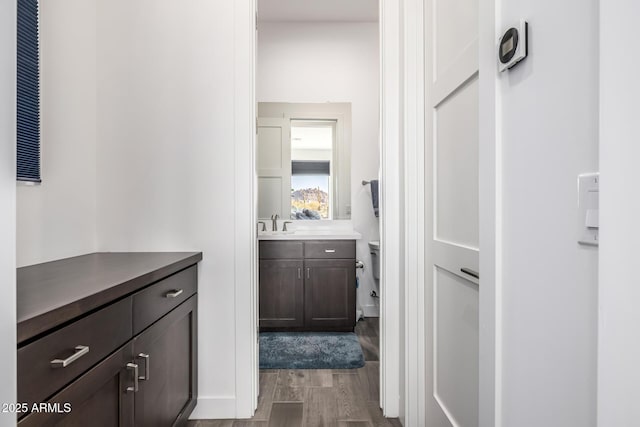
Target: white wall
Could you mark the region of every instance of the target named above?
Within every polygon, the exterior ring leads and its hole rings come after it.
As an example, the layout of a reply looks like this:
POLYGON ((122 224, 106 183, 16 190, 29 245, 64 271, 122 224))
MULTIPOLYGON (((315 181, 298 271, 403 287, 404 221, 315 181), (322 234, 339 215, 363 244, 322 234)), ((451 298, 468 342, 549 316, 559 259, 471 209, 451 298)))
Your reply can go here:
MULTIPOLYGON (((8 403, 16 402, 16 316, 15 301, 16 297, 15 274, 16 257, 15 252, 16 160, 16 109, 15 105, 16 89, 16 1, 0 1, 0 283, 2 287, 2 297, 0 301, 0 364, 2 368, 2 384, 0 388, 0 402, 8 403)), ((15 426, 15 413, 0 413, 0 426, 15 426)))
POLYGON ((110 251, 159 251, 202 250, 204 258, 199 268, 199 402, 196 412, 200 416, 234 417, 236 389, 236 338, 234 273, 237 261, 246 270, 250 254, 243 261, 234 257, 235 238, 234 187, 234 30, 234 2, 199 0, 184 2, 165 0, 112 0, 98 2, 98 82, 97 213, 98 249, 110 251))
POLYGON ((502 425, 506 427, 561 426, 595 426, 596 415, 597 277, 597 249, 577 245, 578 220, 577 209, 577 174, 598 171, 598 0, 569 0, 554 3, 531 0, 502 0, 500 28, 507 28, 525 17, 530 25, 529 57, 520 65, 499 78, 498 89, 502 104, 498 127, 502 140, 502 229, 503 241, 502 278, 502 425))
POLYGON ((600 206, 600 251, 599 302, 598 405, 598 427, 612 426, 629 427, 638 425, 640 418, 640 364, 640 341, 638 337, 640 289, 637 270, 639 230, 636 222, 640 215, 640 201, 638 197, 638 160, 640 156, 639 133, 637 124, 638 100, 640 96, 640 83, 637 78, 638 60, 637 55, 631 55, 620 42, 635 36, 640 7, 638 2, 623 0, 601 1, 600 12, 600 163, 601 171, 600 206))
POLYGON ((256 75, 257 102, 293 102, 298 103, 351 102, 352 108, 351 178, 352 221, 354 228, 364 236, 357 243, 357 257, 365 263, 365 270, 360 272, 360 287, 358 291, 358 302, 365 310, 365 315, 378 316, 378 300, 369 296, 372 289, 379 291, 371 272, 371 258, 367 242, 379 239, 379 221, 373 214, 369 186, 362 187, 361 181, 374 179, 378 176, 379 164, 379 44, 377 23, 286 23, 260 22, 258 34, 258 61, 256 75))
POLYGON ((96 215, 96 36, 95 20, 96 1, 74 0, 58 0, 54 2, 40 2, 41 83, 41 122, 42 184, 34 186, 19 185, 17 191, 17 263, 20 267, 95 251, 96 243, 95 219, 96 215))

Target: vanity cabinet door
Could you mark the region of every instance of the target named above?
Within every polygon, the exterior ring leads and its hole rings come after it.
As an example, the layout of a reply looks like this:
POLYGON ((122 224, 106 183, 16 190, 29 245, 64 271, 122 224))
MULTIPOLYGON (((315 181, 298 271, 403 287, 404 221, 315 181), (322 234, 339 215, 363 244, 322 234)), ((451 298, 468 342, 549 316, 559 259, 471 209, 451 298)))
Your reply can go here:
POLYGON ((19 427, 71 426, 114 427, 134 427, 134 401, 136 397, 133 388, 135 384, 134 379, 134 370, 127 366, 132 360, 132 344, 128 343, 103 361, 49 399, 43 412, 33 412, 17 422, 19 427), (131 387, 131 391, 126 390, 131 387))
POLYGON ((259 316, 261 328, 291 328, 304 326, 304 286, 303 271, 304 265, 303 260, 261 259, 259 267, 259 316))
POLYGON ((355 286, 355 260, 317 259, 319 260, 305 260, 305 326, 313 330, 353 330, 355 322, 356 291, 355 286))
POLYGON ((139 367, 139 389, 135 396, 135 427, 149 427, 168 426, 186 423, 186 419, 195 405, 197 396, 197 388, 196 384, 197 374, 197 295, 190 298, 151 326, 134 339, 134 354, 135 362, 139 367))

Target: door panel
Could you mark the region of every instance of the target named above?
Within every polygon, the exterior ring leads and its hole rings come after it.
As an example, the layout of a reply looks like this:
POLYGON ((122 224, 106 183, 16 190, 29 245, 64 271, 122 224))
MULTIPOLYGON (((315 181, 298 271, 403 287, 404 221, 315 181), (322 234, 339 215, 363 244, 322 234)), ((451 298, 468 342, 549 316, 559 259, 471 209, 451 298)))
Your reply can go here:
POLYGON ((305 310, 306 326, 318 331, 323 327, 330 328, 334 327, 353 328, 355 321, 355 260, 337 260, 305 260, 305 310))
POLYGON ((258 219, 269 219, 274 214, 278 214, 282 219, 282 215, 284 203, 282 190, 284 185, 282 177, 258 177, 258 194, 260 195, 258 203, 258 219))
POLYGON ((436 226, 435 235, 436 239, 477 249, 479 237, 478 208, 478 82, 477 77, 470 82, 464 85, 434 109, 434 135, 433 148, 435 155, 435 210, 436 226))
POLYGON ((434 364, 433 393, 440 406, 454 425, 465 426, 477 425, 478 403, 477 397, 478 381, 478 296, 477 287, 472 283, 439 267, 434 267, 434 311, 433 315, 434 335, 434 364))
POLYGON ((261 328, 276 327, 302 327, 304 323, 304 290, 303 271, 304 265, 302 260, 260 260, 259 273, 259 315, 261 328))
POLYGON ((479 258, 478 142, 479 137, 478 72, 478 0, 425 0, 425 21, 428 25, 425 34, 425 51, 427 64, 425 68, 426 142, 425 194, 426 204, 425 293, 426 333, 426 424, 431 427, 474 427, 478 425, 478 296, 478 279, 461 271, 468 268, 472 273, 478 272, 479 258))
POLYGON ((432 21, 427 20, 427 25, 431 22, 434 29, 434 47, 435 79, 448 72, 465 48, 476 41, 478 36, 478 0, 433 0, 433 8, 432 21))
POLYGON ((197 397, 196 377, 197 362, 196 358, 197 316, 197 294, 186 301, 146 330, 134 340, 134 353, 140 376, 139 390, 135 397, 135 423, 136 427, 170 426, 193 406, 197 397), (149 355, 146 359, 143 355, 149 355))
POLYGON ((284 141, 283 128, 279 126, 274 126, 270 127, 264 126, 258 126, 258 133, 259 143, 257 148, 258 158, 258 164, 261 170, 278 170, 284 168, 282 154, 284 148, 284 141))
POLYGON ((291 154, 290 131, 290 120, 282 118, 258 118, 257 148, 258 204, 258 219, 268 219, 274 214, 278 214, 281 219, 289 219, 291 210, 291 154))

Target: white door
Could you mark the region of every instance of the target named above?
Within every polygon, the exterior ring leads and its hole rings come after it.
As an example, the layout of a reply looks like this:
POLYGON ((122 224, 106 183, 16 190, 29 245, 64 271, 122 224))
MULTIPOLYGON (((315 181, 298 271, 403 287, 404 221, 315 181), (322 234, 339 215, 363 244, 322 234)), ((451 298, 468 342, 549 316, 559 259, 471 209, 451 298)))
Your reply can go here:
POLYGON ((426 424, 430 427, 473 427, 478 425, 479 346, 478 327, 478 280, 475 276, 478 272, 479 259, 478 146, 479 137, 478 118, 478 0, 427 0, 425 4, 426 104, 426 254, 426 374, 426 424))
POLYGON ((257 150, 258 202, 258 219, 270 219, 272 215, 276 214, 282 219, 289 219, 291 210, 290 194, 291 190, 291 165, 290 120, 282 118, 258 118, 257 150))

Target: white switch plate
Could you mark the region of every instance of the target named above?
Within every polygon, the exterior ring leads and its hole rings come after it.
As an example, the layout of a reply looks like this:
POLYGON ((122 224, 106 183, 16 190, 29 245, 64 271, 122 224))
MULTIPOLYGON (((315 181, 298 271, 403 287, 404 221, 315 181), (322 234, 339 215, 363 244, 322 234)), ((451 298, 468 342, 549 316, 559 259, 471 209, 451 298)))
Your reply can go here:
POLYGON ((579 230, 579 235, 578 242, 587 245, 593 245, 597 246, 599 243, 599 221, 598 217, 599 211, 599 173, 583 174, 578 176, 579 210, 578 224, 579 230))

